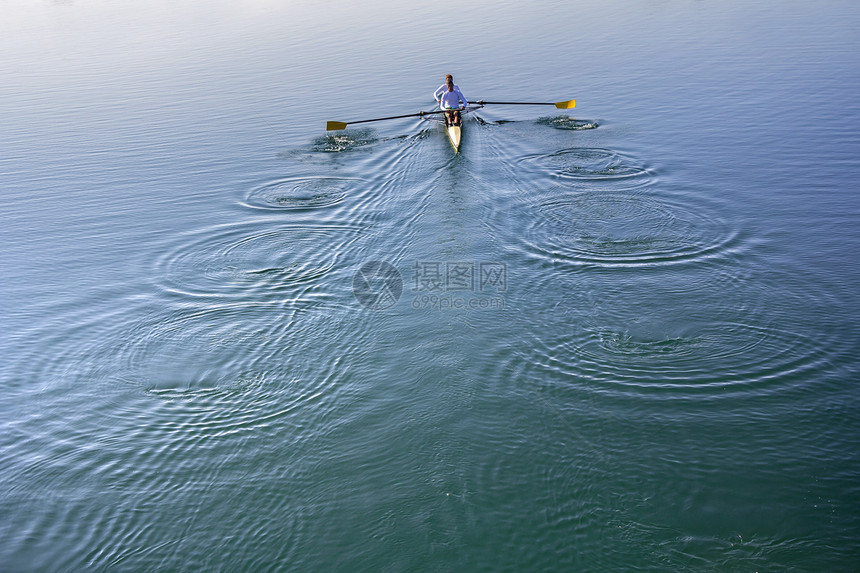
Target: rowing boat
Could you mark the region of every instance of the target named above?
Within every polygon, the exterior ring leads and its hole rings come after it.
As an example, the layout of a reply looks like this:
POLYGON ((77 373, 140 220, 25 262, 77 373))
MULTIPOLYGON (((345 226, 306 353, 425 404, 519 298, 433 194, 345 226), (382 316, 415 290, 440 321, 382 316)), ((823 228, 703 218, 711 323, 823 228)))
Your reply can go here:
POLYGON ((484 106, 481 105, 470 105, 461 111, 461 125, 447 125, 443 114, 439 115, 428 115, 422 116, 427 120, 442 124, 445 128, 445 131, 449 141, 455 152, 459 152, 462 139, 462 119, 465 114, 474 111, 484 106))

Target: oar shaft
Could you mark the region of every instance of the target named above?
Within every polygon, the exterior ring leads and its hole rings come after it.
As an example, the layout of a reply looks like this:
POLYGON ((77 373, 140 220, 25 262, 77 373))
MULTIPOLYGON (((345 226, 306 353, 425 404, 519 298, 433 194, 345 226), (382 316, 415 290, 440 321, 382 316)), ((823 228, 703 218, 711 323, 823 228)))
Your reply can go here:
POLYGON ((575 100, 571 100, 559 102, 502 102, 484 101, 478 100, 480 101, 471 101, 467 103, 473 104, 486 105, 490 104, 499 105, 552 105, 558 108, 563 109, 571 108, 575 106, 575 100))
POLYGON ((468 104, 478 104, 513 105, 555 105, 555 102, 505 102, 483 101, 469 101, 468 104))
POLYGON ((437 110, 435 111, 424 111, 417 113, 407 114, 373 119, 361 120, 350 122, 334 122, 332 121, 327 123, 327 130, 340 130, 345 129, 347 125, 388 120, 412 117, 420 117, 426 115, 432 114, 445 113, 445 110, 437 110))
POLYGON ((441 113, 441 111, 431 111, 429 112, 424 112, 409 114, 400 115, 381 118, 362 120, 350 122, 346 123, 351 124, 372 122, 404 118, 421 116, 426 114, 435 113, 441 113))

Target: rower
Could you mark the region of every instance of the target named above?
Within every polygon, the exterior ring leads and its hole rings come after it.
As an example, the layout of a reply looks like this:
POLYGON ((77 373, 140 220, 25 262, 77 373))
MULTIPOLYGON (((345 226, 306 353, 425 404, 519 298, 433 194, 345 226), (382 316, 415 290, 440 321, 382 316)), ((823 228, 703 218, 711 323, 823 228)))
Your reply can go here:
POLYGON ((445 83, 434 92, 434 97, 440 104, 440 109, 445 110, 451 110, 444 113, 446 125, 452 125, 459 126, 462 122, 460 109, 465 109, 468 103, 457 85, 453 84, 453 78, 451 74, 447 74, 445 83))

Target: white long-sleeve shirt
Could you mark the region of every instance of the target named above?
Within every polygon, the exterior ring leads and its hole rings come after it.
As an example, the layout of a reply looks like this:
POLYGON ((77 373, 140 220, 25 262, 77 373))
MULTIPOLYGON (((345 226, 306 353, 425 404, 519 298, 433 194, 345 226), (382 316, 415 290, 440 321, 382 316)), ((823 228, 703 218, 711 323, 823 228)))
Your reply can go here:
POLYGON ((457 85, 453 85, 453 91, 448 92, 447 84, 442 84, 434 93, 434 98, 438 101, 440 101, 440 109, 458 108, 461 101, 463 107, 467 107, 468 103, 465 97, 462 93, 457 85))

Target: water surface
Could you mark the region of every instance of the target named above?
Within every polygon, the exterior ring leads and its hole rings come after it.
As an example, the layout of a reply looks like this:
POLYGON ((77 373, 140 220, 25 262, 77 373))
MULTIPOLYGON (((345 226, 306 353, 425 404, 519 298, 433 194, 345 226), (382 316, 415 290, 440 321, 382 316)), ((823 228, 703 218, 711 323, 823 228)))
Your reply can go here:
POLYGON ((858 231, 860 9, 847 1, 750 6, 745 3, 483 3, 404 6, 391 3, 111 3, 93 2, 7 2, 0 5, 0 97, 0 185, 3 191, 0 477, 0 561, 4 570, 660 570, 852 570, 857 562, 860 506, 857 403, 858 231), (454 155, 439 126, 415 117, 324 133, 325 124, 428 110, 445 73, 452 73, 469 99, 554 101, 577 98, 577 108, 487 106, 467 118, 462 153, 454 155))

